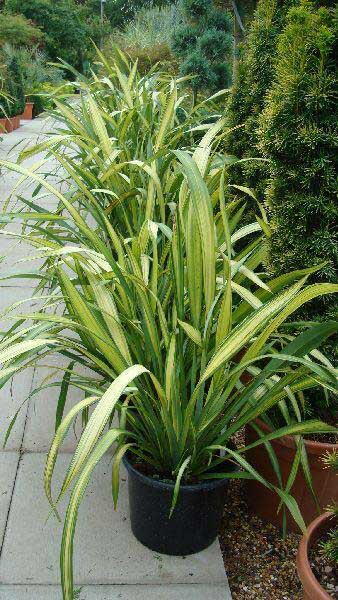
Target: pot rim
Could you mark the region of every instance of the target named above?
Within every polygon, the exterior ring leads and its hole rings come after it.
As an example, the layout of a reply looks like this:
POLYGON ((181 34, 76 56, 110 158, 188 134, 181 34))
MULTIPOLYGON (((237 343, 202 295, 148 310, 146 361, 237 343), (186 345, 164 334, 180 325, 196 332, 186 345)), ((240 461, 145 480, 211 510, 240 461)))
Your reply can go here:
MULTIPOLYGON (((151 477, 143 474, 139 471, 133 467, 126 454, 123 458, 123 462, 128 472, 132 473, 132 474, 145 483, 154 487, 173 491, 176 483, 167 483, 154 479, 151 477)), ((221 479, 207 480, 205 483, 200 483, 180 486, 180 491, 192 492, 205 491, 213 489, 224 486, 229 482, 229 478, 225 478, 221 479)), ((233 471, 237 470, 235 465, 233 471)))
MULTIPOLYGON (((338 444, 327 443, 304 439, 305 446, 310 454, 317 455, 321 455, 327 452, 331 452, 338 449, 338 444)), ((296 446, 295 441, 293 436, 289 435, 285 435, 281 437, 274 439, 273 442, 286 447, 290 448, 295 449, 296 446)), ((273 430, 260 418, 256 418, 255 421, 260 428, 264 431, 269 433, 273 430)))
POLYGON ((314 592, 316 593, 315 600, 332 600, 332 596, 327 592, 323 588, 313 573, 309 559, 309 551, 320 535, 326 531, 333 516, 334 516, 332 512, 325 512, 314 520, 308 527, 306 532, 303 536, 299 545, 296 564, 299 577, 303 585, 305 591, 310 594, 314 592))

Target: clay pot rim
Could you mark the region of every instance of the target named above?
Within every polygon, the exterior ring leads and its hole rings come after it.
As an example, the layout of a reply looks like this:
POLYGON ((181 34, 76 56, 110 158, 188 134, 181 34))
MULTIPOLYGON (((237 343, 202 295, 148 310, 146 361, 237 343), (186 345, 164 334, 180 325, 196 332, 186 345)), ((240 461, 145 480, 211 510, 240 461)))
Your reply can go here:
MULTIPOLYGON (((321 455, 327 452, 331 452, 338 449, 338 444, 327 443, 319 442, 311 440, 304 439, 305 444, 307 451, 313 455, 321 455)), ((293 436, 289 435, 285 435, 281 437, 274 439, 273 442, 286 447, 290 448, 295 449, 296 446, 295 441, 293 436)), ((259 418, 255 419, 256 424, 265 432, 270 434, 271 428, 263 421, 259 418)))
POLYGON ((299 545, 296 564, 299 577, 303 585, 305 592, 309 594, 309 597, 313 597, 313 600, 332 600, 332 596, 327 592, 323 588, 313 573, 309 559, 309 552, 311 548, 320 536, 323 533, 327 530, 329 523, 334 515, 332 512, 325 512, 314 520, 308 527, 306 532, 303 536, 299 545), (312 596, 313 592, 317 595, 312 596))

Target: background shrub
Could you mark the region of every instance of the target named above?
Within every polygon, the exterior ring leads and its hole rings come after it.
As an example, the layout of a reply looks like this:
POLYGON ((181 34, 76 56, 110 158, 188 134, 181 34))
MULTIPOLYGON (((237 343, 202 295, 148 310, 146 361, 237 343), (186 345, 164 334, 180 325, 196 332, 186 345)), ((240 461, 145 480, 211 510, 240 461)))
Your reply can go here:
POLYGON ((44 37, 43 32, 37 27, 33 25, 31 21, 27 19, 22 15, 11 15, 0 13, 0 45, 7 43, 18 45, 30 45, 42 42, 44 37))
POLYGON ((8 63, 14 59, 17 64, 20 71, 22 84, 25 97, 34 103, 34 113, 38 114, 47 109, 53 107, 53 100, 48 97, 54 94, 64 83, 64 71, 49 63, 44 52, 37 48, 23 47, 18 48, 5 44, 2 49, 3 60, 8 63))
POLYGON ((34 24, 38 26, 45 34, 45 41, 44 48, 49 58, 54 61, 62 59, 77 69, 82 70, 85 63, 92 51, 92 46, 90 30, 87 24, 80 18, 81 14, 76 6, 73 2, 64 0, 57 2, 52 2, 48 0, 6 0, 5 7, 7 11, 14 13, 20 13, 29 19, 33 19, 34 24))
POLYGON ((0 115, 2 117, 10 117, 18 115, 22 113, 25 107, 25 99, 22 74, 19 64, 15 56, 2 56, 3 61, 1 67, 1 78, 3 81, 3 90, 8 98, 1 98, 0 115))
POLYGON ((233 52, 232 21, 231 15, 223 9, 214 8, 212 0, 183 0, 182 5, 187 22, 175 28, 172 37, 172 49, 180 61, 180 73, 184 76, 188 75, 195 76, 188 82, 195 93, 199 90, 214 91, 229 86, 231 79, 231 63, 233 52))
MULTIPOLYGON (((276 77, 275 65, 278 39, 284 28, 287 14, 290 9, 299 5, 302 0, 259 0, 251 20, 248 25, 248 30, 246 38, 240 48, 240 57, 238 62, 236 75, 227 109, 229 128, 236 128, 226 137, 226 147, 229 152, 240 158, 262 157, 258 133, 259 119, 265 105, 267 95, 276 77)), ((259 197, 263 200, 268 179, 270 175, 269 164, 253 161, 244 163, 240 166, 236 165, 230 169, 231 179, 255 189, 259 197)), ((336 2, 332 0, 317 0, 314 4, 334 7, 336 2)), ((250 7, 246 12, 246 5, 244 1, 238 4, 241 9, 241 15, 251 15, 250 7)))
POLYGON ((170 48, 171 33, 178 24, 183 22, 183 11, 178 5, 174 4, 170 6, 146 8, 141 9, 135 16, 135 19, 126 24, 122 30, 115 30, 106 45, 105 49, 105 53, 109 55, 111 46, 110 41, 117 45, 134 60, 138 59, 138 63, 140 72, 144 73, 157 63, 160 63, 161 67, 174 75, 178 70, 178 63, 170 48))
MULTIPOLYGON (((154 7, 162 7, 169 3, 167 0, 106 0, 104 8, 104 15, 111 28, 123 28, 128 22, 132 20, 141 9, 146 9, 154 7)), ((99 0, 79 0, 78 4, 81 4, 87 16, 95 16, 99 18, 101 9, 99 0)))

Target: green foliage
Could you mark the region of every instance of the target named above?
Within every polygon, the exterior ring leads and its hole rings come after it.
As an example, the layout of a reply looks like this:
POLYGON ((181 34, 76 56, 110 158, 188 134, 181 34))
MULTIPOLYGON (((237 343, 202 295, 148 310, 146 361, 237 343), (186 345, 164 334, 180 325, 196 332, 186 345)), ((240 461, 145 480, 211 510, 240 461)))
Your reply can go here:
MULTIPOLYGON (((288 10, 299 4, 300 0, 259 0, 252 20, 249 25, 248 33, 242 47, 236 75, 227 110, 229 128, 236 128, 226 137, 226 148, 232 154, 241 158, 258 158, 263 156, 259 143, 259 117, 264 108, 267 95, 276 76, 275 65, 278 39, 285 25, 288 10)), ((268 164, 256 161, 250 161, 236 166, 230 170, 231 177, 235 180, 256 190, 259 197, 263 200, 270 173, 270 169, 268 164)), ((316 0, 318 5, 334 6, 335 2, 331 0, 316 0)))
POLYGON ((332 452, 328 451, 322 456, 322 460, 326 468, 327 468, 331 469, 337 473, 338 473, 338 450, 334 449, 332 452))
POLYGON ((64 80, 63 70, 56 67, 49 63, 45 53, 37 48, 21 47, 23 48, 16 48, 6 45, 3 50, 5 54, 8 58, 15 58, 19 65, 21 73, 25 96, 29 97, 33 94, 37 93, 46 84, 54 86, 58 86, 62 84, 64 80))
MULTIPOLYGON (((288 0, 284 3, 279 0, 260 0, 258 4, 245 41, 237 69, 237 73, 228 107, 228 124, 233 129, 226 138, 226 146, 229 152, 240 158, 255 158, 263 156, 258 147, 258 119, 264 107, 265 98, 274 78, 274 64, 277 40, 283 26, 286 10, 293 0, 288 0)), ((265 163, 253 161, 234 166, 230 171, 230 175, 235 180, 256 190, 259 196, 263 199, 270 167, 265 163)))
MULTIPOLYGON (((338 281, 338 237, 335 163, 336 159, 337 121, 335 56, 336 52, 336 32, 333 14, 325 8, 315 9, 310 2, 305 2, 289 11, 286 26, 278 41, 275 81, 266 99, 266 105, 260 119, 259 137, 261 150, 271 161, 271 175, 266 194, 266 198, 272 219, 272 235, 269 241, 269 267, 274 274, 284 273, 292 269, 325 263, 323 267, 312 276, 314 280, 338 281)), ((312 318, 324 319, 327 314, 335 319, 337 306, 335 302, 325 301, 312 304, 305 314, 312 318)))
MULTIPOLYGON (((132 21, 138 12, 143 9, 145 10, 157 7, 161 8, 170 3, 169 1, 165 0, 106 0, 104 7, 104 15, 111 28, 124 28, 128 22, 132 21)), ((99 18, 101 9, 100 0, 84 0, 81 4, 85 14, 89 16, 93 16, 99 18)))
MULTIPOLYGON (((325 555, 328 560, 338 564, 338 522, 337 524, 338 516, 338 504, 336 501, 333 505, 328 507, 327 510, 330 510, 333 514, 333 518, 335 521, 335 526, 328 532, 328 537, 325 541, 320 543, 321 552, 325 555)), ((338 475, 338 450, 333 450, 332 452, 328 452, 324 455, 322 459, 324 463, 326 468, 332 469, 338 475)))
POLYGON ((0 45, 7 43, 15 45, 30 45, 35 44, 38 42, 42 42, 44 37, 43 32, 38 27, 34 26, 30 20, 19 14, 15 15, 0 13, 0 45))
POLYGON ((181 75, 194 77, 188 83, 194 91, 205 90, 215 91, 228 86, 231 80, 231 69, 226 67, 226 60, 231 61, 233 50, 233 38, 230 33, 232 26, 231 14, 226 11, 214 8, 212 0, 183 0, 182 6, 186 16, 187 22, 175 28, 172 35, 172 51, 181 59, 181 75))
POLYGON ((180 57, 184 57, 188 53, 191 48, 197 44, 199 33, 199 29, 193 25, 185 24, 175 29, 172 35, 172 48, 175 53, 180 57))
POLYGON ((198 21, 200 17, 207 15, 208 11, 210 8, 210 0, 184 0, 184 5, 183 3, 185 13, 188 19, 190 19, 198 21))
POLYGON ((72 65, 74 67, 81 70, 86 60, 92 51, 92 46, 90 36, 91 32, 89 26, 80 17, 81 13, 74 3, 63 0, 56 3, 49 0, 6 0, 5 6, 7 10, 16 13, 21 13, 27 18, 34 18, 34 22, 45 34, 45 50, 49 58, 54 61, 61 59, 72 65))
POLYGON ((4 81, 4 90, 7 95, 7 99, 2 99, 0 109, 0 116, 5 116, 10 117, 18 115, 22 113, 25 107, 25 99, 22 72, 18 61, 15 56, 4 56, 5 64, 2 70, 2 74, 4 81))
POLYGON ((198 48, 202 54, 210 61, 218 61, 222 60, 225 56, 231 53, 233 42, 232 36, 229 33, 221 32, 215 29, 207 29, 201 36, 198 40, 198 48))
POLYGON ((209 9, 205 17, 204 21, 208 28, 226 32, 232 32, 233 22, 232 16, 230 12, 213 8, 209 6, 209 9))
POLYGON ((105 45, 104 52, 108 57, 112 55, 111 41, 129 55, 132 61, 138 60, 138 68, 141 73, 145 73, 156 64, 160 62, 160 69, 175 74, 178 69, 176 60, 172 53, 170 45, 172 31, 183 19, 183 13, 178 4, 173 4, 169 6, 146 8, 141 9, 135 16, 133 20, 128 22, 121 30, 115 30, 105 45))
MULTIPOLYGON (((158 72, 142 77, 118 49, 110 63, 99 53, 103 76, 89 83, 83 76, 77 84, 83 93, 81 103, 59 102, 55 115, 61 126, 59 133, 21 152, 18 165, 1 160, 0 165, 36 182, 39 189, 13 213, 4 208, 3 225, 22 220, 23 228, 14 235, 35 247, 46 262, 37 271, 23 274, 38 280, 33 313, 17 314, 18 321, 0 339, 0 388, 16 372, 39 363, 55 351, 71 362, 62 383, 56 410, 59 423, 70 384, 82 389, 86 397, 70 409, 58 427, 46 462, 45 490, 52 509, 72 486, 61 548, 62 587, 65 600, 73 600, 72 552, 78 507, 93 469, 110 446, 113 453, 112 486, 115 504, 117 500, 120 460, 127 449, 162 473, 176 480, 173 508, 180 483, 215 478, 215 468, 219 477, 252 477, 276 492, 302 529, 306 528, 295 501, 284 488, 278 463, 273 464, 280 485, 274 488, 244 459, 245 446, 232 450, 231 438, 248 423, 275 406, 282 406, 287 425, 256 441, 254 447, 284 434, 301 435, 315 431, 331 432, 333 428, 319 421, 303 422, 299 411, 302 390, 320 383, 324 388, 336 386, 335 372, 328 360, 312 350, 338 327, 332 323, 311 325, 302 335, 288 337, 282 349, 280 327, 297 308, 314 297, 338 292, 338 285, 306 285, 307 270, 289 274, 281 279, 270 279, 262 272, 265 250, 262 228, 268 228, 264 215, 248 227, 241 227, 242 208, 239 202, 226 205, 224 195, 226 162, 218 147, 225 120, 212 121, 216 106, 210 97, 194 107, 185 106, 182 83, 158 72), (81 412, 93 407, 60 490, 54 501, 52 481, 56 458, 69 427, 81 412), (62 187, 49 181, 34 168, 25 168, 25 159, 46 153, 57 161, 53 174, 62 187), (229 469, 229 459, 242 467, 241 475, 229 469), (59 201, 46 210, 46 193, 59 201), (240 380, 247 370, 252 377, 245 387, 240 380), (243 240, 244 250, 238 250, 238 240, 243 240), (119 418, 119 429, 114 425, 113 416, 119 418), (203 120, 206 124, 201 134, 199 127, 203 120)), ((1 273, 3 281, 14 273, 1 273)))
MULTIPOLYGON (((328 560, 338 564, 338 525, 336 527, 329 531, 328 537, 327 541, 321 544, 321 549, 323 553, 326 556, 328 560)), ((338 519, 338 506, 336 506, 334 512, 336 520, 338 519)))
POLYGON ((181 64, 180 69, 180 74, 183 76, 189 76, 193 75, 193 79, 189 83, 192 88, 196 91, 202 89, 206 89, 215 90, 217 78, 213 68, 211 62, 206 59, 200 51, 197 48, 196 50, 188 54, 181 64))

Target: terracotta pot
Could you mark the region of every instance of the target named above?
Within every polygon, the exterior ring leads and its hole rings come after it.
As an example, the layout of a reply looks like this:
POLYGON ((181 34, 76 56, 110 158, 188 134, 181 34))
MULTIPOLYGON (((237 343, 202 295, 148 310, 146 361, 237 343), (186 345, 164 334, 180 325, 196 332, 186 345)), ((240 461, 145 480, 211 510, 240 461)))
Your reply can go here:
MULTIPOLYGON (((324 454, 338 449, 338 444, 321 443, 305 439, 305 445, 314 488, 322 512, 334 500, 338 498, 337 476, 332 470, 325 468, 321 459, 324 454)), ((283 511, 277 512, 280 497, 255 480, 248 480, 247 485, 249 506, 251 511, 264 520, 278 526, 282 526, 283 511)), ((305 480, 300 466, 290 493, 295 497, 306 524, 310 524, 318 515, 318 510, 305 480)), ((286 484, 296 452, 295 439, 291 436, 285 436, 270 442, 277 456, 284 484, 286 484)), ((247 459, 262 476, 275 485, 279 485, 264 445, 249 450, 246 454, 247 459)), ((257 440, 257 435, 253 428, 249 426, 246 429, 246 446, 257 440)), ((299 528, 287 510, 287 530, 299 532, 299 528)), ((272 430, 260 420, 256 420, 257 425, 267 434, 272 430)))
POLYGON ((12 117, 8 117, 10 118, 0 118, 0 135, 3 134, 9 133, 13 131, 15 127, 14 126, 14 122, 12 117))
POLYGON ((13 122, 13 130, 18 129, 20 126, 20 117, 21 116, 17 115, 13 117, 12 116, 13 122))
POLYGON ((327 512, 315 519, 308 528, 306 533, 302 538, 299 547, 297 557, 297 568, 298 574, 303 586, 303 600, 333 600, 333 596, 324 590, 314 575, 310 565, 309 556, 310 551, 320 537, 321 537, 334 526, 335 522, 332 518, 332 512, 327 512))
POLYGON ((33 111, 34 103, 30 102, 26 102, 25 109, 21 116, 22 119, 25 120, 31 120, 33 117, 33 111))

